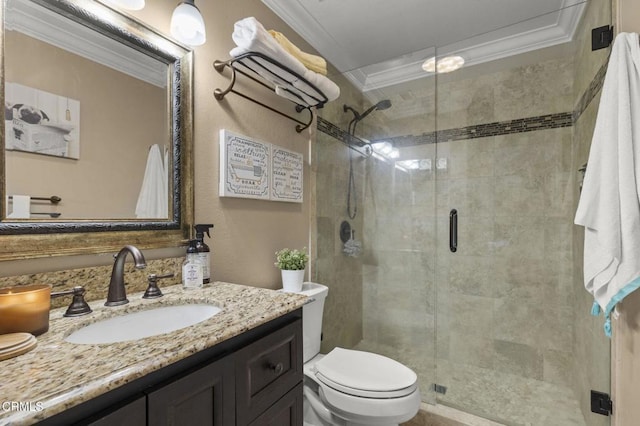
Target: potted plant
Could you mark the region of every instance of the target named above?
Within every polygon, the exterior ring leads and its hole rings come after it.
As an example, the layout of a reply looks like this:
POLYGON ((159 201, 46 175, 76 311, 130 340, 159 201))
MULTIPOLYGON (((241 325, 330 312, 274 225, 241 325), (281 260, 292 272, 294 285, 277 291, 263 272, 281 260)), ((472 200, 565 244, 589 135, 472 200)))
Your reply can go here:
POLYGON ((304 272, 308 260, 308 256, 306 252, 306 248, 301 251, 296 249, 290 249, 286 248, 276 252, 276 259, 275 266, 281 269, 283 288, 285 291, 292 292, 297 292, 301 291, 304 278, 304 272))

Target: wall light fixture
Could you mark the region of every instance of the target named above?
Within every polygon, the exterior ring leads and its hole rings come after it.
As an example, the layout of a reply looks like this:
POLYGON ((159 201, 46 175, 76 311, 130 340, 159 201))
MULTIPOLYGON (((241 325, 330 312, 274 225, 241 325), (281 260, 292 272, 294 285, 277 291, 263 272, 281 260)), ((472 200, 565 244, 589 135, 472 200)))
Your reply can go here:
POLYGON ((195 5, 194 0, 184 0, 177 6, 172 15, 170 27, 171 34, 179 41, 190 46, 198 46, 204 44, 206 40, 206 32, 203 18, 199 10, 195 5))

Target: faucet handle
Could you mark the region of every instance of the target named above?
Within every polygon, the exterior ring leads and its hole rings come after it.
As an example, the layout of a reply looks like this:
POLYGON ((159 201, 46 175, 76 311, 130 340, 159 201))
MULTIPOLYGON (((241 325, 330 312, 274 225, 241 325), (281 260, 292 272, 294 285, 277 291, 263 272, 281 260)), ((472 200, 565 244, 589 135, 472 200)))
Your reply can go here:
POLYGON ((175 276, 174 272, 161 275, 151 274, 148 275, 148 287, 144 294, 142 298, 148 299, 162 297, 163 295, 157 284, 158 279, 171 278, 175 276))
POLYGON ((70 305, 67 309, 63 316, 68 317, 72 317, 84 315, 88 314, 92 312, 92 310, 85 300, 84 297, 85 291, 84 287, 80 286, 76 286, 71 289, 64 291, 51 293, 51 298, 61 297, 67 295, 73 295, 72 301, 70 305))

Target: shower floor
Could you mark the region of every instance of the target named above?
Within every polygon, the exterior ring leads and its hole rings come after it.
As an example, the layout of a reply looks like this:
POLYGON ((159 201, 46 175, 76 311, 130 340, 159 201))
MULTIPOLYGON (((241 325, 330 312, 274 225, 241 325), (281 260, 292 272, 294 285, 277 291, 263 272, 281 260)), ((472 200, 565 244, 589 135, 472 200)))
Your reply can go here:
POLYGON ((447 387, 446 394, 437 396, 437 402, 463 411, 507 425, 520 426, 586 426, 584 418, 572 390, 563 386, 498 371, 461 364, 455 364, 443 359, 437 359, 437 373, 430 357, 407 350, 381 345, 374 342, 361 341, 354 349, 375 352, 391 357, 411 367, 418 374, 420 386, 424 401, 432 404, 436 402, 434 391, 426 392, 438 378, 436 382, 447 387))

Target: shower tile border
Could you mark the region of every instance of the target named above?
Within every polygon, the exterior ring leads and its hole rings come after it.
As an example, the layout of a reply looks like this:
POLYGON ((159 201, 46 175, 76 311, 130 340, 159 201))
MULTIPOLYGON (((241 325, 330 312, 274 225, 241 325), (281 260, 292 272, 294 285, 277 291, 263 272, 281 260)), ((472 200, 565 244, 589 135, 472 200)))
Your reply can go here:
MULTIPOLYGON (((572 111, 488 123, 424 133, 420 135, 406 135, 383 139, 390 142, 396 147, 407 147, 419 145, 472 139, 559 128, 572 127, 578 120, 602 88, 608 64, 606 60, 596 74, 572 111)), ((335 124, 319 116, 317 120, 317 130, 347 144, 350 136, 335 124)))
POLYGON ((318 115, 317 120, 317 130, 330 136, 346 144, 348 143, 349 137, 348 133, 333 123, 325 119, 318 115))
POLYGON ((597 72, 594 78, 590 83, 589 87, 585 91, 578 102, 575 108, 573 113, 574 115, 573 119, 575 124, 578 120, 583 112, 587 109, 591 102, 597 95, 603 87, 605 77, 608 66, 608 58, 597 72))

